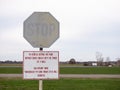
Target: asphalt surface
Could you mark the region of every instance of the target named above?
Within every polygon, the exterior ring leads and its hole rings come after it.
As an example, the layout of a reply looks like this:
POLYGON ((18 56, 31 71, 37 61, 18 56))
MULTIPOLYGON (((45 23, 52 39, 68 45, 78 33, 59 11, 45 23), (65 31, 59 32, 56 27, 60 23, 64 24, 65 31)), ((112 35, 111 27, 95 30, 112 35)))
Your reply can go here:
MULTIPOLYGON (((120 78, 120 75, 115 75, 101 74, 60 74, 60 78, 120 78)), ((10 78, 14 78, 17 77, 15 78, 20 77, 22 78, 23 75, 21 74, 0 74, 0 77, 10 78)))

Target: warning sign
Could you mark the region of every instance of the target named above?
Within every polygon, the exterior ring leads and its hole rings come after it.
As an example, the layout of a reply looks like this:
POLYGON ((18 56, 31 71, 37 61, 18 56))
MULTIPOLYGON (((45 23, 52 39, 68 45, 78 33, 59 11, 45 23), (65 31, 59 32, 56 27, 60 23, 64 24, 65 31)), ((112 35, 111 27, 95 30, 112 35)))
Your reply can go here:
POLYGON ((59 79, 59 52, 57 51, 24 51, 23 54, 23 78, 26 79, 40 79, 38 80, 42 79, 40 80, 45 79, 59 79))

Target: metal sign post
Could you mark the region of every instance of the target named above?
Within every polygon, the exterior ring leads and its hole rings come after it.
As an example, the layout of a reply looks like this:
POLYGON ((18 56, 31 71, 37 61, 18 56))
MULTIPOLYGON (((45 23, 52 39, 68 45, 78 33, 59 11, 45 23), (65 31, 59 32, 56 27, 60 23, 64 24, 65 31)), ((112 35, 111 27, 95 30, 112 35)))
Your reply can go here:
POLYGON ((59 37, 59 22, 48 12, 34 12, 24 21, 23 26, 23 37, 35 48, 39 48, 39 51, 24 51, 23 54, 23 78, 26 79, 38 79, 39 81, 39 90, 42 90, 43 86, 43 79, 59 79, 59 52, 57 51, 43 51, 43 48, 49 48, 59 37))
POLYGON ((43 86, 42 80, 39 80, 39 90, 42 90, 43 86))
MULTIPOLYGON (((41 80, 39 80, 39 90, 42 90, 43 88, 43 81, 41 80)), ((39 48, 40 51, 43 51, 43 48, 39 48)))

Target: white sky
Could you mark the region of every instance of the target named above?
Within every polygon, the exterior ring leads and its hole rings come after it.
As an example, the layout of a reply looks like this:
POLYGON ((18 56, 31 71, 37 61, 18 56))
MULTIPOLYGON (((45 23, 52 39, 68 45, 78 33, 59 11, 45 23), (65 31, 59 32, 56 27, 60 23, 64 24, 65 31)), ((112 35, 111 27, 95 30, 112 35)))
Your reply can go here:
POLYGON ((95 55, 98 51, 102 53, 104 58, 108 57, 112 60, 116 60, 116 58, 120 57, 120 4, 120 0, 0 0, 0 42, 1 40, 0 49, 0 60, 22 60, 22 52, 28 50, 26 51, 33 50, 39 50, 34 48, 23 38, 23 23, 25 19, 29 16, 35 11, 43 12, 41 11, 50 12, 60 23, 60 38, 49 48, 43 49, 48 51, 51 50, 56 51, 60 51, 60 61, 67 61, 72 58, 74 58, 78 61, 86 61, 90 60, 92 61, 96 60, 95 55))

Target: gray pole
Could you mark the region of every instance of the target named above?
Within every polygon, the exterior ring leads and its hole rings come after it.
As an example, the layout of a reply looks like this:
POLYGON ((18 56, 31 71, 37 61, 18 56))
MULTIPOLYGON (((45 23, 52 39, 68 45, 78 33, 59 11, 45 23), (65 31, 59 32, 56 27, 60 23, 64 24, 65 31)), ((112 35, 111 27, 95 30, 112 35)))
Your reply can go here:
MULTIPOLYGON (((43 85, 42 80, 39 80, 39 90, 43 90, 43 85)), ((43 51, 43 48, 39 48, 40 51, 43 51)))

